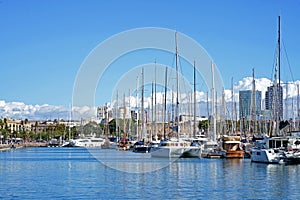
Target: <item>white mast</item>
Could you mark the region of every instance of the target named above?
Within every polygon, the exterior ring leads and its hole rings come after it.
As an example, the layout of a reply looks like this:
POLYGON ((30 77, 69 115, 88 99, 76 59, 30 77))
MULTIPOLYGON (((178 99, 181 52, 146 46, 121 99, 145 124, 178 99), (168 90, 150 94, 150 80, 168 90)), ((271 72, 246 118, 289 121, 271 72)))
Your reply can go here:
POLYGON ((216 97, 215 92, 215 88, 214 73, 214 63, 212 60, 211 64, 212 74, 212 109, 213 125, 213 131, 212 138, 214 142, 216 139, 216 131, 217 127, 216 120, 216 114, 215 99, 216 97))
POLYGON ((72 114, 72 104, 70 104, 69 121, 68 119, 69 123, 68 124, 68 132, 69 136, 68 136, 70 141, 71 137, 71 128, 72 114))
POLYGON ((157 125, 156 127, 157 119, 157 99, 156 92, 157 94, 156 87, 156 68, 157 70, 156 63, 156 59, 155 61, 155 77, 154 92, 154 126, 155 136, 155 140, 159 139, 158 138, 157 133, 157 125))
POLYGON ((119 99, 118 95, 118 91, 117 90, 116 99, 116 104, 115 115, 116 121, 115 119, 116 123, 116 136, 118 141, 120 139, 119 128, 119 119, 118 121, 119 115, 119 107, 118 103, 119 99))
POLYGON ((298 109, 300 109, 299 106, 299 82, 297 85, 297 117, 299 121, 300 110, 298 109))
POLYGON ((144 113, 144 68, 142 68, 142 92, 141 96, 142 94, 141 103, 141 122, 142 128, 141 135, 141 139, 144 139, 145 137, 145 125, 144 116, 145 118, 144 113))
POLYGON ((138 141, 139 135, 139 130, 138 132, 139 128, 139 116, 138 101, 139 101, 138 98, 139 82, 139 78, 137 75, 136 82, 136 89, 137 87, 136 92, 136 138, 138 141))
POLYGON ((295 127, 299 127, 299 113, 300 115, 299 111, 300 113, 299 106, 299 82, 297 85, 297 121, 296 125, 298 125, 295 127))
POLYGON ((207 138, 210 133, 210 122, 209 117, 210 119, 209 105, 209 93, 207 90, 207 112, 208 124, 206 137, 207 135, 207 138))
POLYGON ((231 121, 232 129, 231 131, 232 135, 236 135, 236 112, 235 108, 236 104, 235 106, 234 90, 233 81, 233 76, 231 79, 231 103, 232 101, 231 110, 231 121))
POLYGON ((154 84, 152 81, 152 87, 151 102, 151 128, 150 137, 150 141, 152 141, 153 134, 154 130, 154 84))
POLYGON ((221 129, 219 130, 223 130, 219 132, 222 133, 224 135, 226 132, 227 126, 226 121, 225 119, 227 115, 226 110, 225 94, 225 90, 223 86, 222 91, 222 100, 221 105, 222 107, 221 112, 222 112, 220 116, 221 116, 221 125, 220 123, 221 129))
MULTIPOLYGON (((128 112, 129 116, 131 116, 131 93, 129 88, 129 93, 128 108, 129 109, 128 112)), ((130 134, 132 136, 131 130, 132 126, 131 128, 132 123, 131 125, 131 118, 128 123, 128 136, 130 134)))
POLYGON ((194 61, 194 94, 193 98, 194 96, 193 102, 194 100, 194 109, 193 124, 193 136, 195 139, 196 135, 196 104, 197 106, 196 97, 196 70, 195 59, 194 61))
POLYGON ((168 69, 166 66, 165 75, 165 90, 164 99, 164 103, 163 118, 163 127, 164 139, 166 139, 166 121, 165 123, 166 117, 166 112, 167 104, 166 106, 167 102, 167 77, 168 69))
POLYGON ((180 128, 179 123, 179 77, 178 60, 178 43, 177 32, 175 32, 176 51, 176 93, 177 91, 176 99, 176 111, 175 109, 176 114, 176 118, 177 132, 177 137, 179 140, 179 132, 180 128))
POLYGON ((252 88, 251 109, 251 120, 253 123, 253 135, 256 131, 256 89, 255 84, 254 71, 254 67, 252 70, 252 88))
POLYGON ((124 134, 123 136, 126 140, 127 135, 126 134, 126 105, 125 98, 125 94, 124 92, 123 101, 123 107, 124 105, 123 110, 123 132, 124 134))

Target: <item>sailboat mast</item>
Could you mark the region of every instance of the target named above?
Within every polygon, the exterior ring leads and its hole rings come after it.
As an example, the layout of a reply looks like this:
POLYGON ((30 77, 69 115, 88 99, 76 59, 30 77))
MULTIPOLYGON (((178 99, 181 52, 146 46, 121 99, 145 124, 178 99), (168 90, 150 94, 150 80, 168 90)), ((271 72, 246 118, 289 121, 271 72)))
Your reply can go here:
POLYGON ((214 65, 213 60, 211 64, 212 72, 212 110, 213 114, 212 112, 213 116, 213 132, 212 139, 215 140, 216 138, 216 110, 215 103, 216 99, 215 99, 216 97, 215 90, 214 86, 215 88, 214 75, 214 65))
POLYGON ((276 89, 275 87, 276 92, 276 96, 275 108, 274 108, 276 111, 276 134, 279 135, 279 125, 280 117, 282 112, 281 98, 281 88, 280 83, 281 79, 280 74, 280 55, 280 16, 278 16, 278 85, 276 82, 276 89))
POLYGON ((141 101, 141 127, 142 125, 141 129, 142 127, 141 134, 141 139, 143 139, 145 137, 144 132, 145 131, 144 128, 145 128, 144 125, 145 121, 144 123, 144 68, 142 68, 142 91, 141 98, 142 96, 141 101))
POLYGON ((280 70, 280 49, 281 51, 280 46, 280 35, 281 37, 280 32, 280 16, 278 16, 278 76, 279 80, 278 85, 280 89, 280 79, 281 81, 280 73, 281 75, 280 70))
POLYGON ((152 87, 151 102, 151 127, 150 138, 151 143, 152 141, 154 130, 154 84, 152 81, 152 87))
MULTIPOLYGON (((128 111, 130 114, 131 108, 131 93, 129 88, 129 98, 128 102, 129 106, 128 105, 129 109, 128 111)), ((128 129, 128 133, 132 134, 131 133, 131 120, 129 120, 128 129)))
POLYGON ((71 138, 71 127, 72 113, 72 104, 70 104, 70 109, 69 118, 68 131, 69 137, 69 141, 71 138))
POLYGON ((278 134, 279 127, 278 125, 279 121, 278 104, 279 99, 277 98, 279 97, 278 93, 278 89, 277 76, 276 77, 277 73, 277 70, 275 69, 274 79, 275 81, 274 85, 273 104, 273 115, 275 118, 275 128, 274 126, 276 137, 278 134))
POLYGON ((255 120, 256 116, 255 118, 256 114, 256 91, 255 84, 254 71, 254 67, 252 70, 252 92, 251 107, 251 120, 253 124, 253 134, 255 133, 256 129, 256 118, 255 120))
POLYGON ((164 110, 163 114, 164 112, 163 119, 163 127, 164 139, 166 139, 166 121, 165 123, 166 116, 167 100, 166 102, 167 98, 167 76, 168 70, 166 69, 168 69, 166 66, 165 75, 165 88, 164 103, 164 110))
POLYGON ((233 76, 231 79, 231 103, 232 101, 231 110, 231 127, 232 125, 231 131, 232 136, 234 133, 234 117, 233 112, 234 108, 234 104, 233 97, 234 99, 233 90, 233 76))
POLYGON ((194 120, 193 127, 193 136, 195 139, 196 135, 196 104, 197 106, 196 99, 196 69, 195 60, 194 62, 194 97, 193 95, 194 99, 194 111, 193 122, 194 120))
POLYGON ((123 114, 123 128, 124 136, 123 136, 126 140, 127 135, 126 134, 126 106, 125 95, 124 93, 123 102, 124 107, 123 114))
POLYGON ((118 91, 117 89, 116 98, 116 104, 115 115, 116 121, 115 119, 116 123, 116 137, 119 142, 120 137, 119 130, 119 104, 118 106, 119 99, 118 95, 118 91))
POLYGON ((138 106, 138 98, 139 82, 139 78, 137 75, 136 82, 136 89, 137 87, 136 94, 136 110, 137 114, 136 121, 136 139, 140 138, 139 137, 139 113, 138 109, 139 111, 138 106))
POLYGON ((206 100, 207 98, 206 103, 207 108, 205 109, 207 109, 207 113, 208 123, 206 135, 208 138, 208 136, 210 133, 210 123, 211 125, 209 118, 210 118, 209 105, 209 93, 207 90, 207 94, 206 98, 207 96, 206 100))
POLYGON ((299 127, 299 82, 297 85, 297 119, 296 124, 297 126, 295 127, 299 127))
POLYGON ((224 135, 225 133, 226 135, 227 125, 226 121, 225 119, 227 115, 226 110, 225 94, 225 90, 223 86, 222 90, 222 94, 221 107, 222 105, 221 110, 222 108, 221 112, 222 112, 220 116, 221 116, 221 120, 220 127, 221 127, 220 129, 220 133, 224 135))
POLYGON ((177 91, 176 100, 176 117, 177 133, 177 137, 179 140, 179 77, 178 60, 178 43, 177 32, 175 32, 175 36, 176 48, 176 93, 177 91))
POLYGON ((156 63, 156 59, 155 61, 155 76, 154 80, 155 78, 154 91, 154 128, 155 136, 155 140, 157 140, 157 128, 156 124, 157 120, 157 103, 156 88, 156 68, 157 70, 156 63))

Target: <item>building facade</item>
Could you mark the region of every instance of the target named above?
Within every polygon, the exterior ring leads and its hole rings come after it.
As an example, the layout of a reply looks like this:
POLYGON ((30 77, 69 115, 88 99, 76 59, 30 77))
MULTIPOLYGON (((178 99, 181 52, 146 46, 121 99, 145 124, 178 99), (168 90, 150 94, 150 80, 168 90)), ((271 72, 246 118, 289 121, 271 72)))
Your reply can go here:
POLYGON ((276 116, 274 116, 278 111, 278 115, 279 119, 283 119, 283 90, 281 86, 279 87, 280 86, 275 87, 274 85, 269 87, 268 87, 266 92, 265 95, 265 109, 270 111, 272 114, 274 118, 276 116), (278 89, 275 89, 276 88, 278 89), (275 108, 277 109, 274 109, 275 108))
POLYGON ((262 94, 261 91, 255 91, 255 102, 252 102, 252 90, 247 90, 243 91, 239 91, 239 118, 242 119, 251 119, 252 114, 251 110, 252 106, 255 106, 255 115, 256 117, 261 115, 262 112, 261 105, 262 94))

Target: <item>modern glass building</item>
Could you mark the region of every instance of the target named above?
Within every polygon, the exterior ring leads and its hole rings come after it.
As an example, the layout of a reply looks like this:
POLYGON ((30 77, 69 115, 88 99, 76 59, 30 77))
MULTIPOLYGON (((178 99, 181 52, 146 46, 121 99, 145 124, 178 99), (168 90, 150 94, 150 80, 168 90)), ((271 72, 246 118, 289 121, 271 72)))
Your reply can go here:
POLYGON ((280 119, 283 119, 283 90, 281 86, 279 87, 277 87, 277 93, 275 90, 274 84, 273 86, 268 87, 266 92, 265 95, 265 109, 273 112, 274 110, 274 106, 276 106, 277 107, 278 115, 280 119))
POLYGON ((261 91, 256 91, 255 94, 255 102, 251 102, 252 100, 252 90, 247 90, 243 91, 239 91, 239 118, 242 119, 250 119, 251 117, 251 108, 254 103, 255 103, 255 115, 257 116, 261 115, 262 112, 261 107, 261 100, 262 94, 261 96, 261 91))

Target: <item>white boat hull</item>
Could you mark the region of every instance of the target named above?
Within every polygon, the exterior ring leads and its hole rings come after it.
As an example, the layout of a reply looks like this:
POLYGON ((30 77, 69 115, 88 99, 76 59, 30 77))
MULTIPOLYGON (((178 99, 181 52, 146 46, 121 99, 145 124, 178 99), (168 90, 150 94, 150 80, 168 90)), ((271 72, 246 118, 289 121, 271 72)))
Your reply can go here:
POLYGON ((251 160, 252 162, 267 163, 280 163, 282 159, 281 154, 274 151, 274 149, 268 149, 252 148, 251 151, 251 160))
POLYGON ((92 148, 101 148, 104 144, 105 140, 101 138, 84 138, 82 139, 78 139, 70 140, 69 143, 69 147, 75 147, 92 148))
POLYGON ((182 155, 187 149, 188 148, 180 147, 176 147, 170 148, 160 147, 155 150, 156 151, 151 152, 151 156, 153 157, 170 158, 180 158, 182 155))
POLYGON ((192 146, 190 147, 184 151, 182 155, 181 156, 181 157, 188 158, 201 158, 202 150, 200 146, 192 146))

